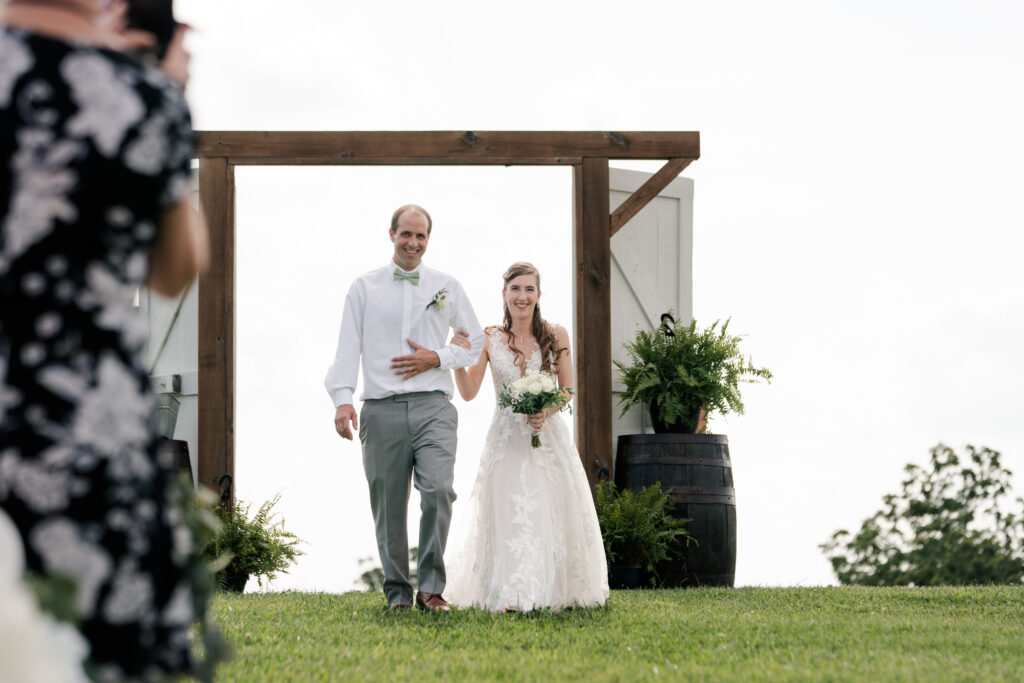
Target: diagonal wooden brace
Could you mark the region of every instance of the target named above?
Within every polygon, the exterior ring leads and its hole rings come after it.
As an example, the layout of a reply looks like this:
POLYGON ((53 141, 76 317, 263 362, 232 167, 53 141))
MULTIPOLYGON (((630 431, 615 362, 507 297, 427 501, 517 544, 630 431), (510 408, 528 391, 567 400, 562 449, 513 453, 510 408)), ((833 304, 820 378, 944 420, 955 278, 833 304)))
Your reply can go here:
POLYGON ((694 160, 689 158, 672 158, 617 208, 611 215, 611 234, 613 235, 622 227, 686 168, 694 160))

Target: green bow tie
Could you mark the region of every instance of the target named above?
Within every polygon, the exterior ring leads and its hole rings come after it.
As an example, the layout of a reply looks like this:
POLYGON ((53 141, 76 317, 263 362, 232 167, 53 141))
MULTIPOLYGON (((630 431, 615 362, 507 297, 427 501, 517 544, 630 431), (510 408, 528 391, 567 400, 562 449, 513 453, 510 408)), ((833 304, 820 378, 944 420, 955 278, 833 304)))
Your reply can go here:
POLYGON ((406 280, 412 284, 418 286, 420 278, 420 272, 407 272, 397 268, 393 271, 393 278, 395 281, 406 280))

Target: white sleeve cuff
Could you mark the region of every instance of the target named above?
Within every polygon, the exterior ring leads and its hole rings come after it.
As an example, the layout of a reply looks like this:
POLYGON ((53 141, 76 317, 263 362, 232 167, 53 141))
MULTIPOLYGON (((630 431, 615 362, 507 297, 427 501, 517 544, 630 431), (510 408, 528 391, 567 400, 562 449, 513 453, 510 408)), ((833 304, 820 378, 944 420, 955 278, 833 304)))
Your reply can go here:
POLYGON ((335 408, 345 404, 353 404, 353 391, 348 388, 342 388, 331 392, 331 396, 334 403, 335 408))
POLYGON ((439 368, 443 370, 449 370, 456 367, 455 356, 452 349, 447 346, 434 350, 434 351, 438 356, 440 364, 439 368))

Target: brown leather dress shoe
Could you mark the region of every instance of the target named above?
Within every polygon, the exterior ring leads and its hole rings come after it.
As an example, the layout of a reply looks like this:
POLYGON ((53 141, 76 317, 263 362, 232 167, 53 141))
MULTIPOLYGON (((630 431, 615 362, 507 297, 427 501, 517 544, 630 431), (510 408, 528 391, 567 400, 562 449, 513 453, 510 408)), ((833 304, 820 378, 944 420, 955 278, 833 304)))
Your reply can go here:
POLYGON ((435 611, 441 611, 446 612, 450 611, 448 604, 443 598, 441 594, 417 592, 415 599, 417 607, 424 610, 435 611))

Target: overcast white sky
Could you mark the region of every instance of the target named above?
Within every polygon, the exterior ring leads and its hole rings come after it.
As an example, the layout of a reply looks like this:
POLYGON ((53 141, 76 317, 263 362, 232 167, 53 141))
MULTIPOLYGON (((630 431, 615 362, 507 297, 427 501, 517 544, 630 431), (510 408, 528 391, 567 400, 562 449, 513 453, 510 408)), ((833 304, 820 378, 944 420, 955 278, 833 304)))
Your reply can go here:
MULTIPOLYGON (((1024 370, 1019 350, 1024 330, 1024 280, 1021 276, 1024 172, 1024 7, 1016 2, 885 1, 583 2, 416 2, 305 0, 236 3, 178 0, 179 18, 192 24, 193 78, 188 90, 197 130, 698 130, 703 154, 684 174, 695 179, 694 312, 700 323, 731 316, 755 361, 773 370, 776 382, 746 390, 747 415, 713 422, 714 431, 729 435, 738 501, 738 585, 817 585, 835 581, 817 546, 838 528, 855 526, 899 486, 904 463, 923 463, 935 443, 986 445, 1001 451, 1024 494, 1024 370)), ((279 491, 288 527, 309 541, 306 557, 273 587, 341 591, 354 587, 358 558, 376 554, 358 445, 337 438, 322 378, 333 354, 343 298, 353 277, 388 260, 387 220, 395 206, 413 200, 431 209, 436 225, 425 261, 462 278, 484 325, 500 319, 500 274, 512 260, 533 260, 544 273, 544 316, 572 327, 570 171, 566 168, 241 168, 238 177, 238 354, 237 495, 260 502, 279 491)), ((467 498, 493 403, 486 390, 471 405, 457 401, 461 418, 456 490, 467 498)))

